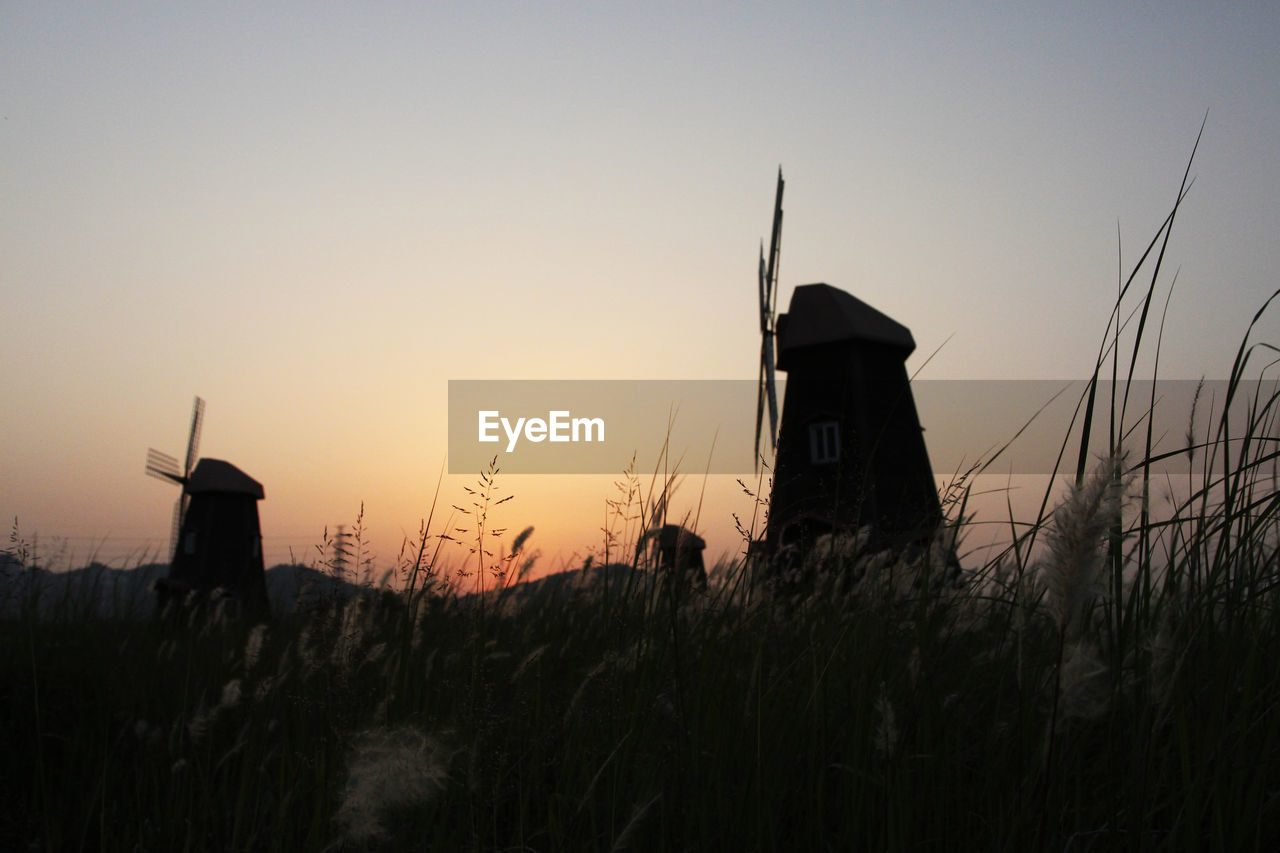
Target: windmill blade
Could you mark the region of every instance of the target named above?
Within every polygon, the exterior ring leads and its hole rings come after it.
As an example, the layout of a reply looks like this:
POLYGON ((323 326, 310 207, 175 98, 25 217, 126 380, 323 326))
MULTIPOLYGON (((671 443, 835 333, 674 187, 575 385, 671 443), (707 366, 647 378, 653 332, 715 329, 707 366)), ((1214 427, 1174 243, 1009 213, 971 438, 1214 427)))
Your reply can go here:
POLYGON ((775 200, 774 217, 772 222, 770 253, 767 269, 765 273, 767 281, 766 290, 769 296, 769 304, 770 332, 765 341, 764 363, 766 390, 769 408, 771 447, 776 452, 779 416, 776 390, 775 355, 775 346, 776 342, 774 325, 775 307, 778 289, 777 284, 780 267, 780 255, 783 215, 782 201, 785 183, 779 166, 775 200))
POLYGON ((770 423, 770 450, 776 452, 777 446, 779 413, 777 400, 775 363, 774 336, 770 333, 763 342, 762 363, 762 390, 767 398, 770 423))
POLYGON ((197 396, 194 401, 192 421, 183 476, 184 481, 189 478, 196 461, 205 405, 205 401, 197 396))
POLYGON ((765 393, 765 372, 763 346, 762 342, 761 366, 758 387, 755 429, 755 439, 753 445, 753 473, 758 472, 760 453, 759 451, 765 393))
POLYGON ((769 253, 768 264, 765 276, 767 290, 770 298, 769 305, 769 311, 772 316, 779 268, 780 247, 783 215, 782 202, 785 183, 782 176, 781 167, 779 167, 769 253))
POLYGON ((770 296, 767 290, 767 278, 763 244, 761 241, 758 265, 758 305, 762 338, 758 387, 755 432, 753 447, 753 473, 759 470, 760 442, 765 394, 766 348, 772 332, 772 318, 769 310, 770 296))
POLYGON ((185 493, 175 502, 174 511, 171 528, 171 534, 169 552, 171 559, 171 564, 176 559, 178 552, 180 532, 187 501, 185 493))
POLYGON ((153 449, 148 449, 147 455, 146 474, 155 478, 182 485, 184 481, 177 459, 169 455, 153 449))
POLYGON ((760 379, 757 402, 757 417, 755 451, 758 457, 764 405, 767 398, 770 427, 770 450, 776 453, 778 429, 778 410, 776 389, 775 348, 775 308, 777 292, 777 282, 780 263, 780 248, 782 221, 782 200, 785 183, 779 167, 769 253, 767 263, 764 256, 762 243, 758 269, 759 280, 758 289, 760 304, 760 328, 762 336, 760 379))
POLYGON ((771 295, 768 289, 768 279, 764 254, 763 243, 761 243, 758 267, 758 305, 760 316, 760 330, 762 334, 768 334, 772 328, 772 318, 770 309, 771 301, 771 295))

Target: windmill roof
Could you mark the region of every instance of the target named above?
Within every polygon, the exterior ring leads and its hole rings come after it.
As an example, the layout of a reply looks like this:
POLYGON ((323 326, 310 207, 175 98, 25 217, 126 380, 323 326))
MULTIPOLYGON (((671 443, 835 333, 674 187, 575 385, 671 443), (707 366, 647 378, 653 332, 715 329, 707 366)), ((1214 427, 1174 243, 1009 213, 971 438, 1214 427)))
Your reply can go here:
POLYGON ((908 328, 848 293, 825 283, 816 283, 795 287, 788 312, 778 318, 779 367, 783 367, 781 358, 789 349, 846 341, 867 341, 903 350, 904 357, 915 349, 915 342, 908 328))
POLYGON ((260 500, 264 498, 264 490, 261 484, 232 464, 222 460, 207 458, 203 458, 198 461, 188 481, 186 491, 191 494, 216 492, 221 493, 248 494, 260 500))
POLYGON ((645 537, 656 537, 659 542, 659 546, 665 548, 677 548, 699 550, 706 549, 705 540, 679 525, 667 524, 649 531, 645 537))

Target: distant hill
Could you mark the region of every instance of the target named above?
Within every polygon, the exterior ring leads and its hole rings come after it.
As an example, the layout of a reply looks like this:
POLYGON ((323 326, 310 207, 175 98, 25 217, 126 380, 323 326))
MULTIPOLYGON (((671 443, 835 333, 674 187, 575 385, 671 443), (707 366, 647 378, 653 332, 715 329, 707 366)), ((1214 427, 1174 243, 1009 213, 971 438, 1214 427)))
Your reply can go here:
MULTIPOLYGON (((629 565, 616 563, 600 566, 593 566, 585 571, 576 569, 545 576, 539 579, 513 585, 499 594, 522 606, 535 603, 564 601, 579 595, 618 595, 646 588, 650 575, 629 565)), ((475 594, 459 597, 464 600, 474 598, 475 594)))
MULTIPOLYGON (((154 614, 156 598, 152 588, 155 581, 168 575, 168 564, 152 563, 128 569, 116 569, 97 563, 67 572, 25 571, 8 555, 0 552, 0 618, 15 618, 25 605, 34 601, 42 618, 58 614, 102 618, 148 618, 154 614)), ((266 571, 266 586, 273 613, 290 613, 303 603, 323 598, 345 600, 359 593, 362 588, 308 567, 281 564, 266 571)))
MULTIPOLYGON (((122 570, 97 563, 67 572, 25 571, 9 554, 0 551, 0 619, 17 618, 24 606, 34 602, 42 619, 55 615, 90 618, 150 618, 155 610, 154 582, 168 574, 168 564, 154 563, 122 570)), ((623 564, 612 564, 583 570, 573 570, 514 585, 498 594, 508 605, 525 606, 562 602, 579 595, 620 595, 628 590, 645 589, 650 575, 623 564)), ((265 571, 268 596, 274 615, 288 614, 309 603, 324 600, 348 600, 367 589, 310 567, 280 564, 265 571)), ((459 596, 461 602, 475 600, 475 594, 459 596)))

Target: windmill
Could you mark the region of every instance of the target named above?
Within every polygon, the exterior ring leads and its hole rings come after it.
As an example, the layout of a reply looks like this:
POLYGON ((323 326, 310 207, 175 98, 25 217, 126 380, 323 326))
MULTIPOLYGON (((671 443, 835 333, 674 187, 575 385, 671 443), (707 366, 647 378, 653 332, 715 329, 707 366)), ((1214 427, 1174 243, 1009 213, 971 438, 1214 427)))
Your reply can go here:
POLYGON ((823 283, 796 286, 787 313, 775 317, 783 184, 779 169, 768 263, 760 253, 759 296, 762 345, 756 424, 756 448, 758 454, 766 400, 770 417, 770 446, 775 453, 765 547, 771 554, 790 544, 806 550, 820 535, 869 528, 874 547, 902 547, 921 543, 933 534, 941 520, 941 508, 904 362, 916 346, 908 328, 844 291, 823 283), (775 370, 788 373, 786 394, 779 419, 775 386, 775 370))
POLYGON ((158 604, 162 607, 171 600, 184 600, 191 594, 206 594, 219 588, 255 615, 266 615, 267 601, 257 502, 265 497, 262 485, 232 464, 219 459, 196 459, 205 405, 200 397, 195 398, 185 460, 180 469, 178 459, 154 449, 148 449, 146 471, 149 476, 181 486, 181 493, 175 507, 171 537, 171 559, 169 575, 157 583, 158 604))
POLYGON ((760 454, 760 444, 764 409, 767 402, 769 420, 769 450, 771 454, 776 451, 778 431, 778 406, 776 390, 775 343, 775 308, 782 219, 782 200, 784 188, 784 180, 779 166, 769 252, 767 266, 762 240, 758 268, 758 291, 760 326, 762 338, 753 458, 758 469, 760 454))

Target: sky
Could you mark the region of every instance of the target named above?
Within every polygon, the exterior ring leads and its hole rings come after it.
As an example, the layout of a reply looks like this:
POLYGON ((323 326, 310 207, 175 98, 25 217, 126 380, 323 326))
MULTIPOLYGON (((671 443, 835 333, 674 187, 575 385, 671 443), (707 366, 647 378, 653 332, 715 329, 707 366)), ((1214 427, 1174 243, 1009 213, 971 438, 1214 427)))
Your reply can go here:
MULTIPOLYGON (((1225 377, 1239 339, 1280 269, 1280 9, 1271 4, 1039 4, 383 3, 3 3, 0 14, 0 515, 48 552, 123 561, 166 549, 175 488, 143 475, 147 447, 182 455, 194 394, 208 401, 200 455, 228 459, 265 485, 262 522, 267 564, 312 556, 325 528, 354 522, 362 503, 373 551, 384 568, 429 511, 445 459, 449 379, 754 379, 758 367, 757 254, 769 227, 777 168, 786 176, 779 310, 797 284, 821 281, 843 288, 910 327, 919 346, 907 368, 926 379, 1075 379, 1090 373, 1123 267, 1131 265, 1170 209, 1203 119, 1206 127, 1165 265, 1177 274, 1159 364, 1165 378, 1225 377)), ((501 527, 534 525, 543 571, 568 565, 597 546, 614 477, 498 475, 501 527)), ((702 478, 694 463, 672 509, 694 511, 713 552, 737 550, 732 514, 752 509, 733 477, 702 478)), ((433 532, 444 529, 441 516, 480 472, 451 472, 443 478, 433 532)), ((1276 341, 1277 320, 1265 317, 1255 337, 1276 341)))

